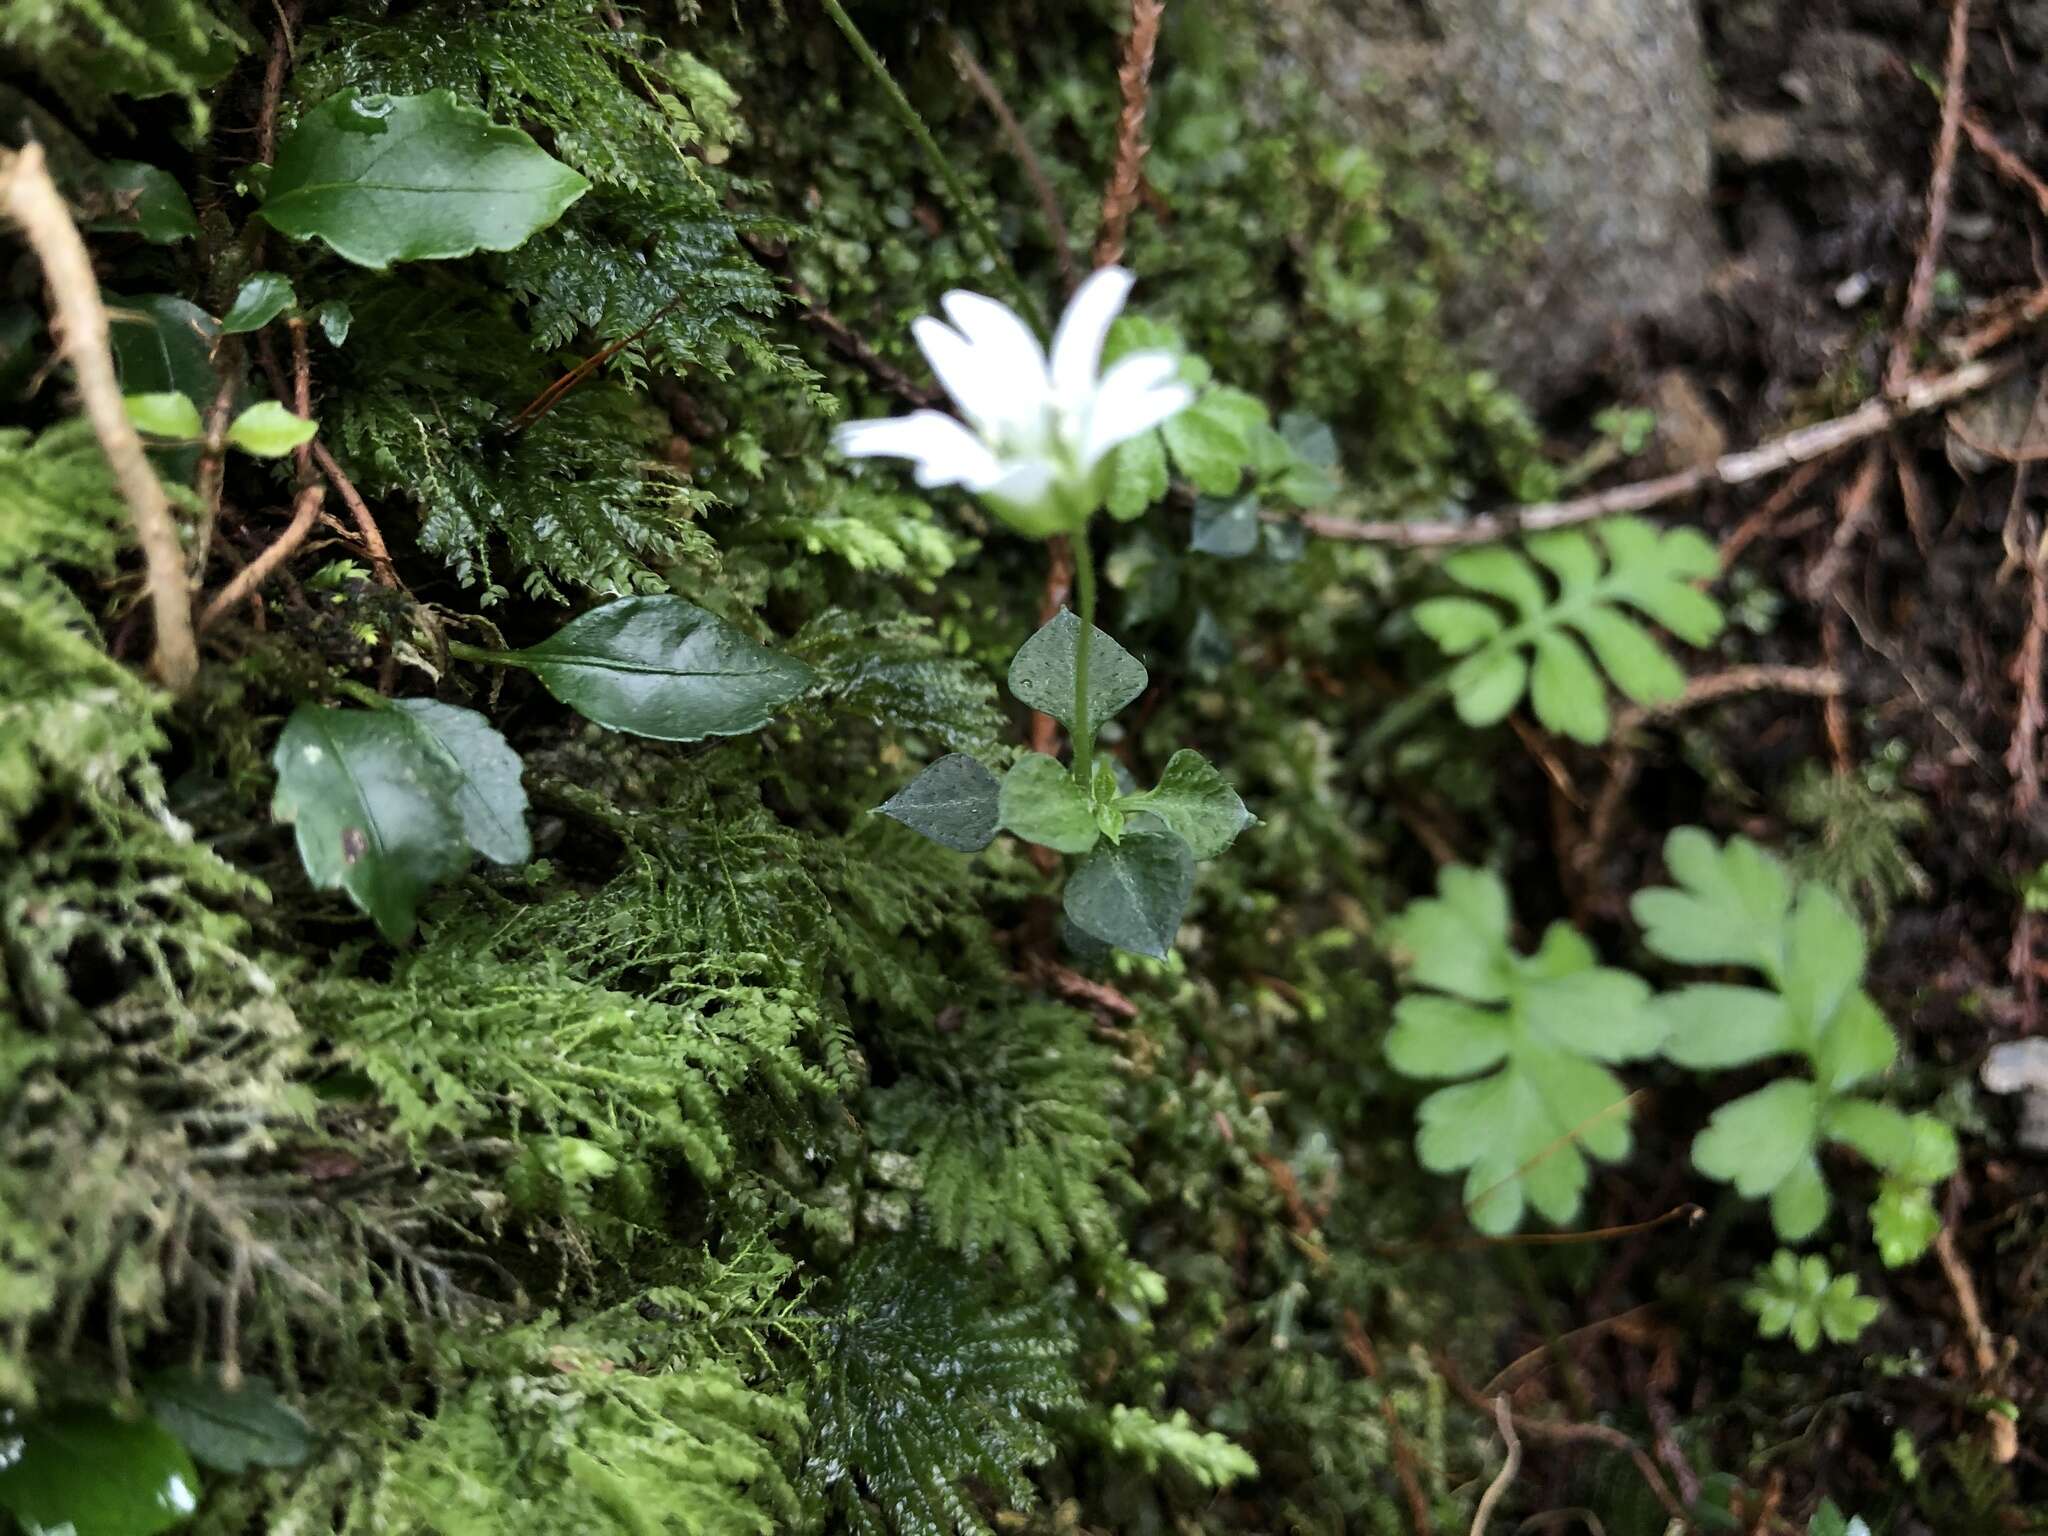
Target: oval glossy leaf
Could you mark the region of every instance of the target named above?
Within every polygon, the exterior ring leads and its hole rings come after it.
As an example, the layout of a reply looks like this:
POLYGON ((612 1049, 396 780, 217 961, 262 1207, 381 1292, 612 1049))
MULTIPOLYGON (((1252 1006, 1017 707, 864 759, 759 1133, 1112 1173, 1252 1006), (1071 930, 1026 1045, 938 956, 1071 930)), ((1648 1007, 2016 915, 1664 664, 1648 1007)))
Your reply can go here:
POLYGON ((1001 783, 1000 812, 1003 827, 1027 841, 1065 854, 1087 853, 1102 836, 1091 798, 1058 760, 1041 753, 1029 753, 1014 764, 1001 783))
POLYGON ((196 1509, 201 1484, 188 1454, 173 1437, 148 1419, 126 1420, 99 1406, 68 1406, 23 1421, 0 1424, 0 1439, 10 1455, 0 1459, 0 1507, 10 1511, 26 1536, 150 1536, 184 1523, 196 1509))
POLYGON ((140 432, 154 436, 185 439, 199 437, 204 429, 197 408, 189 398, 175 390, 123 396, 123 405, 129 420, 140 432))
POLYGON ((1098 845, 1076 869, 1065 889, 1064 910, 1071 923, 1085 934, 1118 948, 1157 958, 1169 953, 1194 883, 1194 858, 1185 841, 1151 823, 1127 829, 1120 843, 1098 845))
POLYGON ((474 850, 507 865, 530 858, 519 758, 488 723, 476 713, 429 700, 407 700, 379 710, 347 710, 304 704, 289 719, 273 757, 279 779, 272 814, 293 825, 302 863, 317 888, 342 888, 393 943, 411 936, 419 899, 430 886, 467 868, 474 850))
POLYGON ((987 847, 998 831, 1000 783, 992 772, 969 754, 955 753, 942 757, 876 810, 945 847, 964 853, 977 852, 987 847))
POLYGON ((312 315, 330 345, 339 348, 345 343, 353 322, 352 307, 342 300, 328 300, 314 307, 312 315))
MULTIPOLYGON (((1021 646, 1009 669, 1008 681, 1012 694, 1029 707, 1055 718, 1072 732, 1077 639, 1080 632, 1080 619, 1065 608, 1021 646)), ((1095 628, 1090 641, 1089 724, 1096 729, 1140 696, 1150 680, 1145 666, 1102 630, 1095 628)))
POLYGON ((213 356, 221 333, 217 320, 189 301, 166 295, 108 296, 110 339, 124 393, 141 394, 177 391, 203 408, 212 402, 220 383, 213 356))
POLYGON ((85 226, 94 233, 130 232, 153 244, 167 244, 198 236, 199 228, 191 201, 177 179, 164 170, 136 161, 108 161, 101 169, 100 180, 110 211, 85 226))
POLYGON ((764 726, 781 707, 813 685, 816 674, 804 663, 765 648, 722 619, 678 597, 658 595, 620 599, 580 616, 541 644, 499 659, 533 670, 556 698, 601 726, 650 739, 681 742, 750 733, 764 726))
POLYGON ((223 1472, 239 1475, 252 1467, 289 1468, 302 1464, 312 1452, 315 1436, 303 1416, 279 1398, 267 1378, 247 1376, 236 1388, 225 1387, 216 1371, 183 1369, 160 1373, 146 1384, 145 1396, 156 1422, 178 1439, 197 1462, 223 1472))
POLYGON ((226 334, 241 334, 256 331, 296 305, 296 295, 290 280, 276 272, 258 272, 243 283, 228 313, 221 321, 221 331, 226 334))
POLYGON ((1156 815, 1189 846, 1197 860, 1213 859, 1225 851, 1245 828, 1256 821, 1232 787, 1200 753, 1185 748, 1173 754, 1157 786, 1142 794, 1123 798, 1120 805, 1128 814, 1143 811, 1156 815))
POLYGON ((238 415, 228 428, 226 437, 229 444, 253 456, 271 458, 284 456, 317 435, 318 424, 294 414, 277 401, 263 401, 249 407, 238 415))
POLYGON ((457 258, 480 250, 509 251, 559 218, 589 187, 584 178, 546 153, 529 136, 442 91, 414 96, 337 94, 304 115, 280 147, 260 214, 269 224, 297 240, 319 239, 352 263, 380 270, 396 261, 457 258))

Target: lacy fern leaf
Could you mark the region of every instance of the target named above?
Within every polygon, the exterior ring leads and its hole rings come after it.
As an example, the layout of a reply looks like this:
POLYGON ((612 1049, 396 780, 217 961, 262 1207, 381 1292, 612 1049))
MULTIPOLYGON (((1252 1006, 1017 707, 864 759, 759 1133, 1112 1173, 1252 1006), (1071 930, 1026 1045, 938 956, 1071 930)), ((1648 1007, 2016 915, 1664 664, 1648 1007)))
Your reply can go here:
POLYGON ((1667 703, 1683 692, 1684 675, 1648 630, 1623 610, 1631 607, 1691 645, 1704 645, 1718 634, 1724 622, 1719 607, 1691 583, 1719 569, 1711 543, 1690 528, 1663 532, 1635 519, 1616 518, 1599 525, 1599 542, 1575 529, 1528 538, 1525 554, 1499 546, 1449 556, 1442 568, 1456 583, 1497 602, 1469 596, 1438 597, 1416 605, 1414 620, 1449 655, 1462 657, 1446 678, 1461 719, 1474 727, 1498 723, 1527 695, 1543 725, 1591 745, 1605 741, 1611 720, 1602 673, 1626 696, 1641 704, 1667 703), (1548 571, 1556 590, 1553 597, 1537 568, 1548 571))
POLYGON ((1878 1301, 1861 1294, 1854 1274, 1833 1275, 1824 1259, 1817 1255, 1798 1256, 1781 1248, 1768 1266, 1759 1268, 1751 1285, 1744 1291, 1744 1305, 1758 1316, 1758 1331, 1764 1338, 1790 1337, 1803 1354, 1813 1352, 1824 1335, 1834 1343, 1853 1343, 1882 1310, 1878 1301))
POLYGON ((1437 898, 1413 902, 1393 925, 1395 952, 1407 962, 1410 992, 1398 1003, 1386 1053, 1395 1069, 1414 1078, 1465 1078, 1493 1067, 1489 1075, 1435 1092, 1421 1105, 1417 1155, 1434 1172, 1466 1170, 1465 1203, 1472 1223, 1485 1233, 1507 1233, 1519 1225, 1527 1205, 1556 1225, 1575 1218, 1588 1177, 1586 1155, 1617 1162, 1630 1149, 1628 1090, 1603 1064, 1653 1055, 1663 1036, 1647 985, 1628 973, 1598 966, 1592 947, 1566 924, 1553 924, 1535 955, 1517 955, 1510 943, 1506 890, 1492 873, 1456 866, 1440 872, 1437 898))

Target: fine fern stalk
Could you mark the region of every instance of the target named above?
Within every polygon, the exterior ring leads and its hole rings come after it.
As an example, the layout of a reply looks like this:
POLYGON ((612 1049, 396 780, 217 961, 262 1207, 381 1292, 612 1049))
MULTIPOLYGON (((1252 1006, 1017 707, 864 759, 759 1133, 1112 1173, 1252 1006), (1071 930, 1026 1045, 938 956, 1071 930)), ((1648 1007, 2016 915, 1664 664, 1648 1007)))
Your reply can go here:
POLYGON ((1024 284, 985 216, 981 214, 960 176, 932 134, 926 122, 891 75, 887 67, 838 0, 821 0, 821 4, 882 90, 893 111, 915 139, 941 179, 961 216, 968 221, 985 253, 1023 309, 1043 330, 1044 314, 1035 294, 1024 284))

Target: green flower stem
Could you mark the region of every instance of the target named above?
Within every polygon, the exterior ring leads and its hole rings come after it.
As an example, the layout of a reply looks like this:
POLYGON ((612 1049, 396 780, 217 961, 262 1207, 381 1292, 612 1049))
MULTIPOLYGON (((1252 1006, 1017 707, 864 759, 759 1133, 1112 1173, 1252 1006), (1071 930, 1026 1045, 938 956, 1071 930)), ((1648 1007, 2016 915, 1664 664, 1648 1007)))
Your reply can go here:
POLYGON ((1096 575, 1088 528, 1085 522, 1068 537, 1074 562, 1080 624, 1075 647, 1072 769, 1075 780, 1085 792, 1089 791, 1095 729, 1089 717, 1089 664, 1096 609, 1096 575))
POLYGON ((931 133, 925 121, 894 80, 884 62, 867 41, 838 0, 821 0, 822 6, 882 88, 894 112, 927 155, 963 219, 967 221, 1017 299, 1019 308, 1042 329, 1046 319, 1034 295, 1026 288, 997 239, 994 230, 975 205, 965 185, 931 133))
POLYGON ((507 652, 476 646, 452 640, 446 642, 447 653, 452 659, 501 666, 518 666, 517 660, 507 652))

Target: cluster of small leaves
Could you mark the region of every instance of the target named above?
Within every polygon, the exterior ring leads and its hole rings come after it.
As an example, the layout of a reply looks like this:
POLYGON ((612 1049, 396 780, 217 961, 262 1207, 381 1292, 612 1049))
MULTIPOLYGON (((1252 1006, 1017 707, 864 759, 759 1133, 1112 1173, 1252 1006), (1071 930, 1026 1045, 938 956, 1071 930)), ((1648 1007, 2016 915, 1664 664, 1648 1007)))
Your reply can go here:
POLYGON ((1127 1182, 1128 1154, 1109 1110, 1117 1082, 1108 1050, 1088 1037, 1086 1016, 1052 1005, 974 1010, 952 1032, 936 1037, 914 1062, 916 1072, 874 1094, 870 1124, 876 1145, 916 1159, 910 1178, 934 1239, 973 1258, 999 1251, 1020 1280, 1040 1276, 1078 1251, 1099 1253, 1116 1246, 1116 1219, 1109 1188, 1127 1182))
POLYGON ((1885 1177, 1871 1219, 1886 1263, 1906 1263, 1922 1254, 1939 1228, 1930 1190, 1956 1166, 1956 1144, 1950 1128, 1930 1115, 1904 1113, 1856 1093, 1891 1065, 1899 1048, 1892 1028, 1861 985, 1867 951, 1861 926, 1832 891, 1816 882, 1795 885, 1778 859, 1740 836, 1720 845, 1699 829, 1680 828, 1665 843, 1665 863, 1677 887, 1639 891, 1631 904, 1651 952, 1680 965, 1745 967, 1761 974, 1767 986, 1693 983, 1658 1000, 1668 1026, 1667 1057, 1697 1071, 1721 1070, 1778 1057, 1799 1058, 1811 1076, 1784 1076, 1717 1110, 1693 1147, 1695 1166, 1752 1198, 1769 1196, 1774 1227, 1783 1239, 1796 1242, 1818 1229, 1828 1213, 1829 1196, 1817 1153, 1824 1142, 1842 1142, 1865 1156, 1885 1177))
POLYGON ((1861 1294, 1854 1274, 1834 1275, 1823 1257, 1811 1253, 1802 1257, 1780 1248, 1769 1265, 1760 1267, 1743 1296, 1744 1305, 1757 1315, 1759 1333, 1766 1338, 1790 1337, 1803 1354, 1813 1352, 1823 1336, 1834 1343, 1853 1343, 1882 1310, 1879 1302, 1861 1294))
POLYGON ((1692 529, 1658 530, 1634 518, 1611 518, 1599 525, 1598 540, 1574 529, 1529 538, 1526 555, 1497 545, 1448 557, 1442 569, 1457 584, 1485 596, 1438 597, 1415 605, 1413 619, 1447 654, 1462 658, 1446 677, 1460 718, 1473 727, 1498 723, 1527 696, 1542 724, 1589 745, 1604 742, 1612 722, 1603 675, 1628 698, 1645 706, 1671 702, 1683 693, 1684 675, 1647 629, 1623 610, 1631 607, 1690 644, 1703 645, 1720 633, 1721 609, 1693 583, 1719 570, 1713 544, 1692 529), (1554 597, 1539 574, 1539 566, 1555 581, 1554 597))
MULTIPOLYGON (((1170 760, 1158 784, 1142 792, 1126 786, 1110 757, 1096 756, 1086 784, 1050 755, 1031 753, 1016 761, 1001 780, 971 755, 955 753, 938 760, 878 810, 957 852, 979 852, 1003 829, 1033 843, 1083 859, 1066 882, 1065 914, 1078 932, 1102 944, 1157 958, 1170 950, 1193 887, 1195 862, 1220 856, 1253 819, 1233 789, 1199 753, 1183 749, 1170 760)), ((1075 736, 1085 730, 1077 716, 1077 653, 1082 622, 1064 608, 1019 649, 1009 671, 1010 690, 1021 702, 1060 721, 1075 736)), ((1099 629, 1091 631, 1085 729, 1088 736, 1141 695, 1150 681, 1145 665, 1099 629)))
POLYGON ((1185 1409, 1176 1409, 1165 1419, 1144 1410, 1119 1403, 1111 1408, 1103 1438, 1111 1452, 1134 1459, 1151 1475, 1166 1467, 1174 1468, 1206 1488, 1221 1489, 1238 1480, 1258 1475, 1258 1462, 1227 1437, 1194 1424, 1185 1409))
POLYGON ((1630 1092, 1604 1064, 1654 1055, 1664 1034, 1647 985, 1626 972, 1600 967, 1590 945, 1565 923, 1552 924, 1536 954, 1521 956, 1511 945, 1506 891, 1493 874, 1452 865, 1439 874, 1437 898, 1414 901, 1399 917, 1391 937, 1412 985, 1432 989, 1402 997, 1386 1047, 1390 1062, 1406 1076, 1459 1079, 1492 1068, 1487 1076, 1433 1093, 1421 1106, 1417 1151, 1424 1166, 1440 1172, 1466 1170, 1465 1207, 1475 1226, 1488 1233, 1512 1232, 1529 1206, 1559 1225, 1577 1216, 1588 1177, 1586 1155, 1618 1162, 1630 1151, 1630 1092))
POLYGON ((1073 1341, 1050 1300, 1027 1306, 1000 1307, 968 1269, 906 1238, 863 1249, 850 1266, 836 1307, 815 1345, 818 1381, 810 1406, 813 1436, 802 1478, 804 1488, 832 1502, 852 1530, 876 1536, 986 1536, 989 1526, 961 1485, 971 1481, 1021 1510, 1034 1501, 1026 1469, 1048 1460, 1057 1448, 1044 1419, 1081 1406, 1073 1366, 1073 1341))

